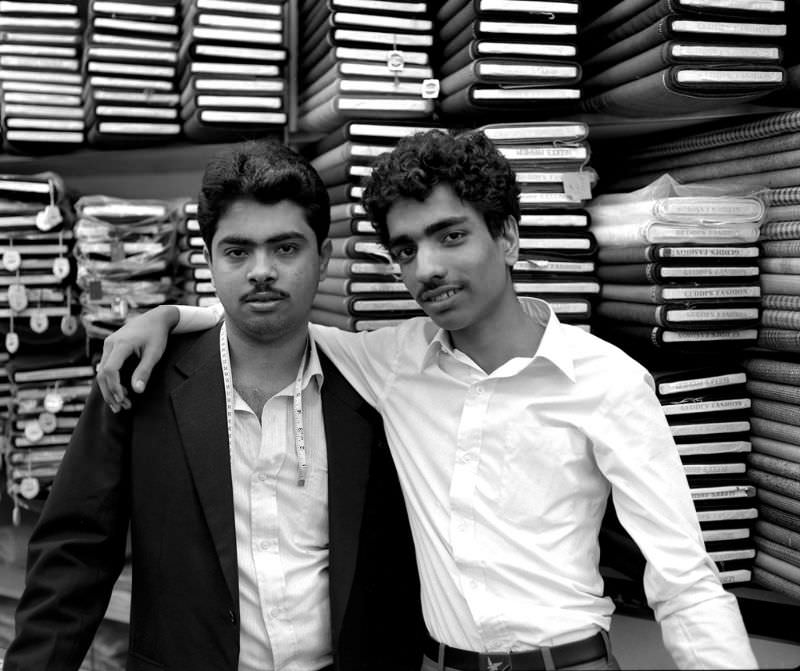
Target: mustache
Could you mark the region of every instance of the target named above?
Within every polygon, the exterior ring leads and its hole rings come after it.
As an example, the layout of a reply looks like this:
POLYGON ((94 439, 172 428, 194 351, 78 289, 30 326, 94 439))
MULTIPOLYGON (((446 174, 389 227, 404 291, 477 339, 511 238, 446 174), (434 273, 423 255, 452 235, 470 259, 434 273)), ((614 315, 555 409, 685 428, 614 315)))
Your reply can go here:
POLYGON ((242 300, 246 301, 257 297, 262 299, 265 295, 270 298, 277 299, 288 298, 289 294, 284 291, 274 288, 267 284, 262 285, 257 285, 253 287, 253 289, 242 296, 242 300))

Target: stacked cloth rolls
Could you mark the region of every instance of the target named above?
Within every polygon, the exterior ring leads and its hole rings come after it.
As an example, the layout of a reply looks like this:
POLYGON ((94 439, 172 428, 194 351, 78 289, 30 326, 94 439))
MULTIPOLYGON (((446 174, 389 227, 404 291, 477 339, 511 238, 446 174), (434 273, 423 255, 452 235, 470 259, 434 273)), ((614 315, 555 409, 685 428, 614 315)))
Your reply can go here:
POLYGON ((520 203, 521 214, 519 223, 520 247, 519 259, 512 268, 512 278, 517 295, 537 297, 546 300, 561 320, 589 329, 593 305, 599 294, 599 283, 595 273, 597 245, 589 229, 589 219, 585 207, 597 182, 597 174, 590 165, 589 127, 583 122, 553 121, 543 122, 494 123, 480 128, 494 143, 514 169, 521 190, 520 203))
POLYGON ((667 175, 648 186, 630 193, 604 194, 592 200, 587 207, 592 219, 590 230, 598 241, 598 274, 601 286, 595 326, 604 337, 631 350, 704 351, 738 348, 756 343, 760 295, 757 239, 765 210, 763 202, 754 196, 679 185, 667 175))
POLYGON ((183 202, 140 199, 124 199, 101 195, 88 195, 80 197, 75 204, 76 217, 74 254, 77 260, 77 283, 80 290, 81 318, 89 338, 103 338, 133 316, 151 307, 171 301, 173 284, 172 269, 177 222, 183 202))
POLYGON ((579 45, 584 73, 584 111, 635 117, 651 117, 709 111, 754 100, 780 89, 785 85, 786 74, 781 64, 781 43, 787 32, 784 1, 748 2, 741 0, 622 0, 607 7, 582 26, 579 45))
POLYGON ((438 87, 432 79, 430 52, 433 45, 433 22, 427 17, 428 3, 423 1, 345 0, 300 0, 299 5, 299 74, 298 129, 310 133, 326 133, 342 126, 349 120, 369 119, 390 120, 429 118, 433 113, 438 87))
POLYGON ((757 550, 753 572, 754 581, 764 586, 800 600, 800 362, 796 355, 759 352, 744 359, 744 365, 748 375, 748 390, 752 397, 751 437, 752 451, 748 459, 748 473, 756 488, 759 518, 755 526, 754 540, 757 550))
POLYGON ((452 123, 464 119, 484 119, 500 114, 507 118, 511 115, 523 115, 526 120, 555 112, 576 111, 580 97, 579 83, 581 75, 576 49, 580 3, 576 0, 449 0, 441 3, 435 14, 437 42, 435 70, 441 81, 440 111, 452 123))

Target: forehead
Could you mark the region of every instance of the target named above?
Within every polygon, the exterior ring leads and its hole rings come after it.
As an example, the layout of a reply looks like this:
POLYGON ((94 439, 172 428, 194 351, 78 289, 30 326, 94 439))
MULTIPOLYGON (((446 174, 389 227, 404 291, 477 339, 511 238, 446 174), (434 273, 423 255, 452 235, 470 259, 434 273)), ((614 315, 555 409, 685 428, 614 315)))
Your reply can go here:
POLYGON ((259 240, 263 240, 278 236, 295 235, 306 238, 312 239, 314 234, 308 222, 305 210, 293 201, 284 200, 268 204, 263 203, 251 198, 237 198, 230 203, 219 218, 214 238, 215 242, 229 236, 259 240))
POLYGON ((434 224, 450 220, 483 224, 484 220, 480 212, 471 204, 461 200, 450 185, 440 184, 433 188, 429 196, 423 202, 412 198, 402 198, 395 202, 388 211, 386 219, 387 229, 390 237, 407 236, 414 237, 423 234, 426 228, 434 224))

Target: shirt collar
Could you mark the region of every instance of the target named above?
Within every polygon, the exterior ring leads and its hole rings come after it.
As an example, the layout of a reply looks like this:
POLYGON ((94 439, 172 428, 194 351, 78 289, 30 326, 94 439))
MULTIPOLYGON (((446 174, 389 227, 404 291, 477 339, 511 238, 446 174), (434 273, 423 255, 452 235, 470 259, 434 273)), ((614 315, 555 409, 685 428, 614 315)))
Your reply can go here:
MULTIPOLYGON (((575 381, 574 361, 571 353, 566 346, 566 340, 562 333, 563 327, 547 301, 530 297, 517 297, 525 313, 537 321, 544 322, 545 328, 538 348, 530 363, 539 358, 543 358, 549 361, 565 374, 571 381, 575 381)), ((440 356, 454 356, 454 350, 449 333, 441 328, 437 329, 433 321, 428 321, 425 327, 425 333, 428 344, 421 362, 420 373, 436 362, 440 356)))
MULTIPOLYGON (((317 346, 312 334, 308 332, 308 355, 305 361, 305 366, 302 378, 302 388, 304 392, 312 380, 316 380, 316 391, 321 390, 324 380, 324 375, 319 357, 317 346)), ((234 387, 234 404, 236 410, 249 410, 249 407, 234 387)), ((225 347, 229 349, 229 344, 226 340, 225 347)), ((229 352, 227 357, 230 358, 229 352)))

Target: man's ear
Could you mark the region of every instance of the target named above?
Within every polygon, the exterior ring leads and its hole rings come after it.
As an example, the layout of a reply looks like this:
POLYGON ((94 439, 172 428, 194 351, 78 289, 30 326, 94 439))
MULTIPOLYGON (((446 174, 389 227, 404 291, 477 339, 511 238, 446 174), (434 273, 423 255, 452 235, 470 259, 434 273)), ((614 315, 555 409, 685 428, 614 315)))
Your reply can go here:
POLYGON ((502 232, 500 237, 503 248, 506 265, 512 267, 517 261, 519 257, 519 228, 518 223, 515 217, 509 215, 504 223, 502 232))
POLYGON ((330 239, 326 238, 323 242, 320 248, 319 271, 319 279, 321 280, 326 277, 328 264, 332 253, 332 245, 330 239))
MULTIPOLYGON (((206 245, 204 243, 203 248, 203 253, 206 263, 210 268, 212 267, 211 260, 211 255, 206 245)), ((211 279, 212 287, 214 283, 213 270, 211 275, 211 279)))

